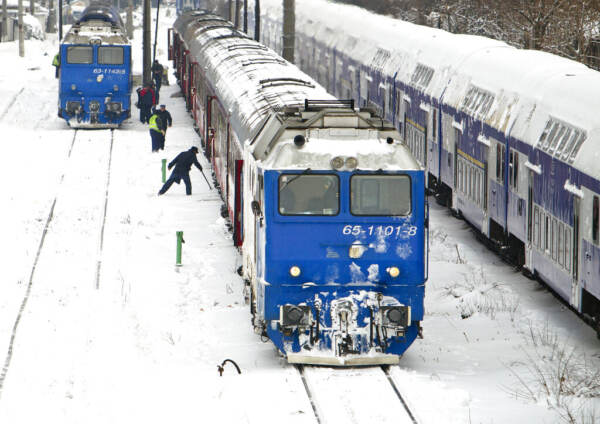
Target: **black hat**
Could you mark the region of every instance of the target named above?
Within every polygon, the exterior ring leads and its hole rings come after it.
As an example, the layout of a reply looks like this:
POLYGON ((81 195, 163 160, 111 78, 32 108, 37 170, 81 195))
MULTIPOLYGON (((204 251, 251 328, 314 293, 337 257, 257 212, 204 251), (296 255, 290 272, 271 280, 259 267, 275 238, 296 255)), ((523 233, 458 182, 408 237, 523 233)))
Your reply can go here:
POLYGON ((190 150, 194 152, 194 153, 198 153, 199 151, 198 147, 194 146, 190 149, 190 150))

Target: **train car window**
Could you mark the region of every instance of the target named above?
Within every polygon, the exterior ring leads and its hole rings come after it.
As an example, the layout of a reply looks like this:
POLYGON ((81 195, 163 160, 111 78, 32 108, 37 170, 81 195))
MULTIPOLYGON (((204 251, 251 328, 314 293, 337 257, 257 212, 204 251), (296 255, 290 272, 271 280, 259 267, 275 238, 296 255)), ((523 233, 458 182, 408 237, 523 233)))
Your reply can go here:
POLYGON ((571 271, 571 229, 568 227, 566 227, 565 232, 565 267, 567 271, 571 271))
POLYGON ((123 47, 115 46, 108 46, 102 47, 102 46, 98 48, 98 64, 115 65, 122 65, 124 62, 124 51, 123 47))
POLYGON ((558 130, 561 125, 559 123, 555 122, 552 127, 549 134, 544 143, 542 147, 542 149, 547 150, 549 145, 553 140, 558 130))
POLYGON ((558 235, 558 261, 561 266, 565 265, 564 264, 564 224, 560 222, 559 226, 558 235))
POLYGON ((505 148, 501 144, 497 144, 496 165, 496 179, 499 183, 504 184, 505 174, 505 164, 506 160, 505 153, 505 148))
POLYGON ((572 163, 579 150, 585 139, 585 134, 581 133, 574 144, 573 148, 569 153, 568 163, 572 163))
POLYGON ((540 146, 542 146, 545 141, 547 137, 549 132, 552 125, 552 120, 548 120, 547 124, 540 137, 538 144, 540 146))
POLYGON ((278 200, 279 204, 278 208, 281 215, 311 215, 326 216, 337 215, 339 212, 339 176, 331 174, 286 174, 279 176, 279 196, 278 200))
POLYGON ((569 128, 567 128, 567 130, 561 138, 560 141, 556 147, 556 152, 558 153, 562 151, 571 137, 573 132, 573 129, 569 128))
POLYGON ((353 175, 350 182, 351 188, 351 212, 353 215, 370 216, 405 216, 410 214, 412 205, 411 198, 411 180, 409 176, 405 175, 353 175))
POLYGON ((433 109, 432 120, 432 137, 433 141, 437 141, 437 110, 435 109, 433 109))
POLYGON ((549 220, 549 216, 544 214, 544 236, 543 245, 544 251, 549 252, 549 226, 550 221, 549 220))
POLYGON ((539 209, 536 205, 534 208, 534 244, 539 250, 540 246, 540 218, 539 209))
POLYGON ((509 185, 516 190, 518 189, 518 153, 511 150, 509 154, 509 185))
POLYGON ((557 145, 564 135, 567 128, 565 126, 561 125, 558 131, 555 136, 549 143, 549 151, 550 153, 554 152, 555 149, 557 145))
POLYGON ((556 263, 557 259, 557 255, 558 251, 557 245, 558 237, 558 226, 556 218, 552 218, 552 222, 551 237, 552 241, 551 248, 551 252, 552 258, 556 263))
POLYGON ((592 232, 592 239, 595 245, 599 245, 599 232, 600 206, 599 197, 594 195, 593 200, 593 209, 592 232))
POLYGON ((67 46, 67 63, 72 64, 89 64, 93 63, 93 48, 90 46, 67 46))

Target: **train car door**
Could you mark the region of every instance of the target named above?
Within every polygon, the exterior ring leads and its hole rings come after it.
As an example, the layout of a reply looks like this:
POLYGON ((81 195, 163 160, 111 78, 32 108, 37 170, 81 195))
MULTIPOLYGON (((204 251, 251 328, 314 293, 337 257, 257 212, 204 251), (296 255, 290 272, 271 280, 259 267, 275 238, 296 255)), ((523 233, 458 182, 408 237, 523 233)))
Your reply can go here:
MULTIPOLYGON (((181 64, 180 75, 181 73, 181 78, 182 90, 184 94, 188 92, 187 91, 189 77, 187 73, 187 66, 189 51, 185 50, 183 53, 181 64)), ((187 98, 186 101, 187 103, 187 98)))
POLYGON ((195 62, 192 62, 191 56, 188 53, 187 57, 186 64, 187 83, 185 92, 186 104, 187 111, 192 111, 192 89, 194 85, 194 66, 195 62))
POLYGON ((236 246, 241 246, 243 241, 243 221, 242 217, 243 205, 243 160, 235 160, 235 185, 234 208, 233 237, 235 247, 236 246))
POLYGON ((429 131, 429 152, 427 156, 427 162, 426 167, 429 173, 437 179, 439 178, 439 154, 438 133, 437 135, 438 127, 438 110, 432 106, 431 111, 431 131, 429 131))
POLYGON ((168 60, 173 60, 173 47, 172 43, 173 39, 173 28, 169 28, 168 31, 168 60))
POLYGON ((206 133, 204 134, 205 150, 207 156, 210 161, 213 156, 212 148, 214 141, 214 129, 211 123, 212 121, 211 115, 213 96, 206 96, 206 112, 205 123, 206 133))
POLYGON ((533 242, 533 195, 534 173, 532 170, 529 170, 528 175, 527 208, 527 242, 525 248, 525 267, 530 270, 533 270, 532 261, 532 254, 533 250, 532 246, 533 242))
POLYGON ((579 262, 580 240, 581 240, 580 233, 580 212, 581 202, 579 197, 573 195, 573 231, 572 254, 572 281, 571 304, 575 309, 579 311, 580 302, 580 298, 579 269, 580 265, 579 262))

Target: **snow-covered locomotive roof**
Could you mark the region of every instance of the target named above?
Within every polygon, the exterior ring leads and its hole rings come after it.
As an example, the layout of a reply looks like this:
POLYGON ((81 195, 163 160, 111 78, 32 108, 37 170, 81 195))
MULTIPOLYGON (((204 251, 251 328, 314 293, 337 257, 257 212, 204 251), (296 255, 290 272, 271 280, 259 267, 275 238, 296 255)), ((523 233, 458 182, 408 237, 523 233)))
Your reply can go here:
POLYGON ((77 25, 73 25, 63 39, 63 43, 72 44, 92 44, 96 43, 101 44, 113 44, 117 45, 126 44, 130 43, 122 28, 111 26, 111 24, 104 21, 96 20, 84 22, 81 26, 77 25))
MULTIPOLYGON (((474 92, 489 95, 492 102, 486 113, 480 116, 487 124, 508 135, 537 147, 547 125, 553 122, 562 122, 574 132, 584 134, 585 140, 572 156, 560 154, 561 160, 568 160, 574 167, 592 175, 599 175, 599 169, 596 165, 600 157, 600 118, 597 112, 600 108, 600 73, 574 61, 544 52, 518 49, 496 40, 475 36, 453 34, 442 30, 408 23, 400 20, 374 14, 358 7, 321 0, 304 0, 301 7, 296 8, 296 27, 346 54, 360 63, 375 65, 388 75, 396 75, 399 80, 410 81, 419 66, 426 66, 434 72, 428 85, 422 88, 425 93, 459 109, 468 111, 469 97, 474 92), (337 19, 325 19, 330 16, 337 19)), ((280 0, 261 0, 261 9, 280 20, 282 4, 280 0)), ((555 151, 554 156, 558 158, 560 152, 555 151)))
POLYGON ((358 161, 357 169, 375 171, 380 169, 391 170, 420 170, 421 168, 406 145, 402 143, 401 137, 392 124, 380 118, 369 109, 354 110, 346 107, 330 108, 308 108, 290 108, 278 113, 273 113, 251 143, 250 150, 256 159, 262 162, 263 168, 280 169, 305 169, 310 167, 314 170, 331 170, 331 160, 336 157, 344 159, 351 157, 358 161), (299 135, 306 141, 298 147, 293 140, 299 135))
POLYGON ((86 44, 95 43, 108 44, 124 44, 129 43, 121 17, 111 5, 101 2, 94 2, 85 9, 81 17, 70 29, 63 39, 63 43, 74 44, 86 44))

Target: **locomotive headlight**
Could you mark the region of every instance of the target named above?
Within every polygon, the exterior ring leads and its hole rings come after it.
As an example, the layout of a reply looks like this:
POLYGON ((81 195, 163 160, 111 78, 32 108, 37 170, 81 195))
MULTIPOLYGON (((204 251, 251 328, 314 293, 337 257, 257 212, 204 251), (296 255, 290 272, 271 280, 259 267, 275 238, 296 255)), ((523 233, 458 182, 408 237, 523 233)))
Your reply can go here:
POLYGON ((331 159, 330 164, 332 168, 337 170, 338 169, 342 168, 344 164, 344 159, 341 157, 338 156, 331 159))
POLYGON ((358 160, 354 157, 347 157, 345 161, 345 166, 349 169, 355 169, 358 165, 358 160))
POLYGON ((310 306, 304 305, 294 305, 288 304, 280 307, 280 323, 282 327, 293 327, 298 326, 303 327, 310 326, 311 320, 311 311, 310 306))
POLYGON ((72 84, 71 86, 71 90, 75 91, 77 87, 75 84, 72 84))
POLYGON ((111 112, 117 113, 121 112, 122 105, 118 102, 111 102, 113 103, 109 103, 109 108, 111 112))
POLYGON ((363 254, 366 249, 363 245, 355 244, 349 247, 349 257, 355 259, 361 258, 363 254))
POLYGON ((113 91, 118 92, 119 90, 118 84, 117 86, 116 83, 113 87, 113 91))
POLYGON ((96 79, 97 79, 98 84, 99 83, 103 81, 104 77, 104 75, 103 74, 99 74, 96 79))
POLYGON ((397 267, 393 266, 394 267, 389 267, 387 270, 388 274, 393 278, 399 277, 400 271, 397 267))
POLYGON ((380 308, 381 316, 381 321, 384 326, 389 327, 408 327, 411 322, 411 310, 410 306, 399 305, 401 306, 383 306, 380 308))
POLYGON ((91 112, 98 112, 100 108, 100 106, 99 102, 94 100, 89 103, 89 108, 91 112))
POLYGON ((290 275, 293 277, 298 277, 301 273, 301 271, 299 267, 294 265, 289 270, 290 275))

